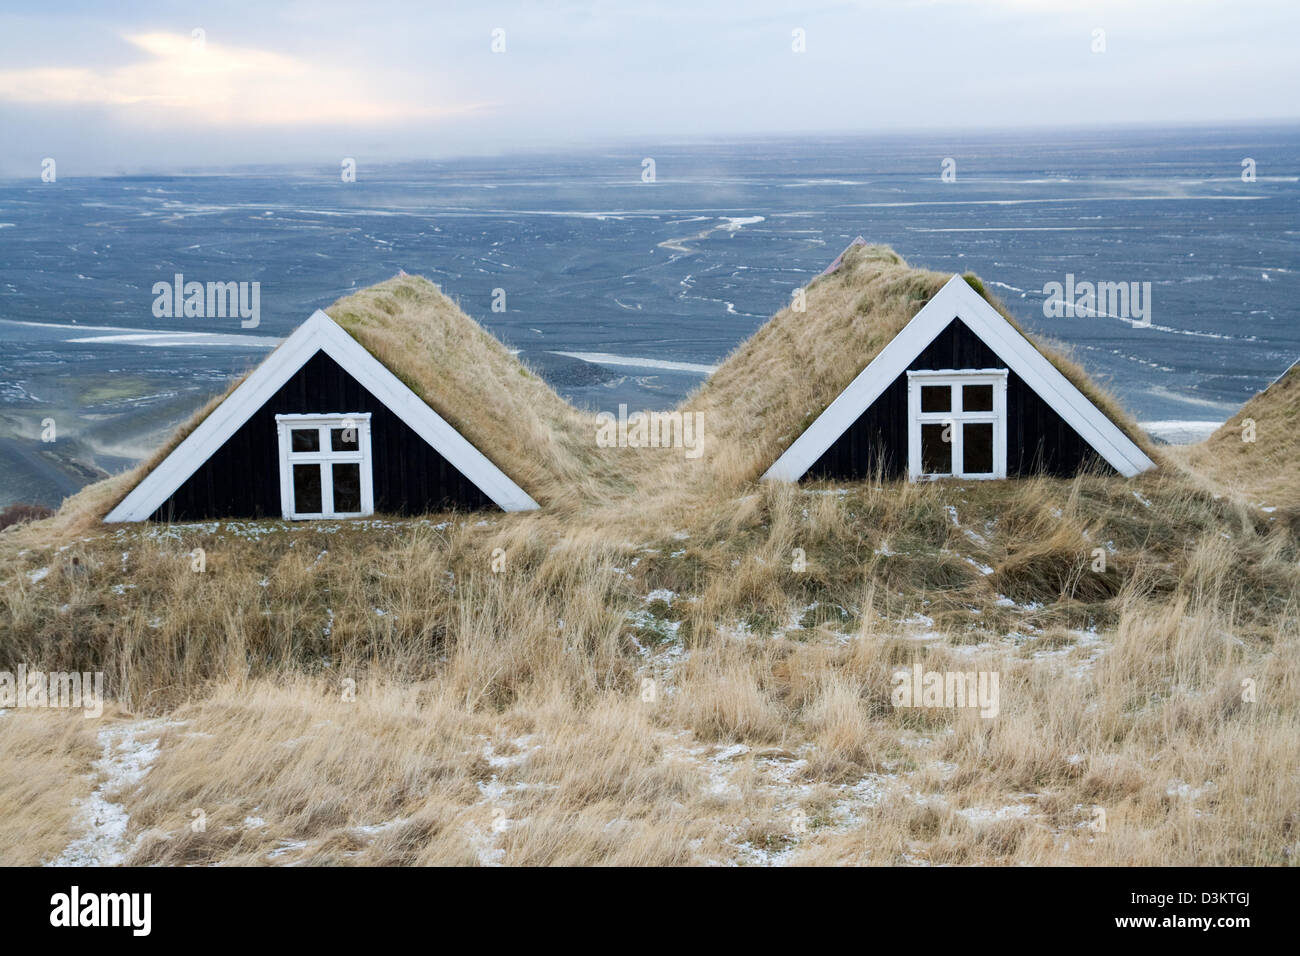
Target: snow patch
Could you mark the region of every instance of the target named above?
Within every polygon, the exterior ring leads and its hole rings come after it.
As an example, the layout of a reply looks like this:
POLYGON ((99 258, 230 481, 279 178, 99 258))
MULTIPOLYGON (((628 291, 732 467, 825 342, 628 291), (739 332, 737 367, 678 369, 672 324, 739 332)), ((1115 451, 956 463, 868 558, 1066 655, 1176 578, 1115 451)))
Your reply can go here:
POLYGON ((103 755, 92 766, 105 779, 80 803, 73 824, 83 831, 50 866, 111 866, 123 864, 132 849, 125 843, 129 817, 122 805, 111 800, 110 796, 137 786, 148 772, 159 752, 158 734, 166 727, 179 723, 148 720, 103 729, 98 736, 103 755))

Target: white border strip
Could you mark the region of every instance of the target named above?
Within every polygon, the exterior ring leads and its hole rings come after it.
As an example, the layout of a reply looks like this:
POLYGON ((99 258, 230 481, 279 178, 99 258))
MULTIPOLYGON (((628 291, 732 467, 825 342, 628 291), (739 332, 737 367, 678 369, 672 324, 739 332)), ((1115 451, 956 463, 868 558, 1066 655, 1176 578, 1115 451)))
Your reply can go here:
POLYGON ((318 351, 325 352, 454 466, 504 511, 536 510, 536 502, 325 313, 319 309, 299 327, 105 517, 106 523, 146 520, 318 351))
POLYGON ((954 318, 959 318, 1120 474, 1129 477, 1154 467, 1154 462, 1059 371, 1031 343, 959 275, 954 275, 801 435, 791 445, 762 476, 764 480, 797 481, 860 416, 954 318))

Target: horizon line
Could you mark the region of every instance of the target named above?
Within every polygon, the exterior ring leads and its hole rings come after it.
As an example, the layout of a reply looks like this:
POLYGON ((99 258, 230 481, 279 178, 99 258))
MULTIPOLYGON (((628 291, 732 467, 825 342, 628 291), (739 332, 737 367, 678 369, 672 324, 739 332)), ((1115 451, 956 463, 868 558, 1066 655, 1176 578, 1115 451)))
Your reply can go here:
MULTIPOLYGON (((1226 130, 1231 129, 1277 130, 1300 127, 1300 115, 1289 117, 1207 120, 1192 122, 1126 121, 1120 122, 994 126, 980 125, 945 127, 934 126, 898 127, 868 131, 836 129, 797 132, 781 131, 760 131, 723 134, 674 134, 662 136, 636 135, 614 136, 604 139, 581 139, 502 147, 469 148, 443 154, 408 154, 380 160, 366 160, 369 165, 379 168, 416 164, 528 155, 575 154, 653 145, 664 147, 753 142, 782 142, 805 141, 811 138, 848 140, 859 139, 966 137, 975 136, 994 137, 1045 132, 1078 133, 1112 132, 1117 133, 1226 130)), ((180 163, 156 167, 117 167, 119 171, 60 175, 61 180, 171 177, 178 178, 215 178, 260 169, 310 168, 304 159, 288 159, 268 162, 239 162, 211 165, 180 163)), ((0 171, 0 182, 20 182, 39 177, 39 173, 17 177, 0 171)))

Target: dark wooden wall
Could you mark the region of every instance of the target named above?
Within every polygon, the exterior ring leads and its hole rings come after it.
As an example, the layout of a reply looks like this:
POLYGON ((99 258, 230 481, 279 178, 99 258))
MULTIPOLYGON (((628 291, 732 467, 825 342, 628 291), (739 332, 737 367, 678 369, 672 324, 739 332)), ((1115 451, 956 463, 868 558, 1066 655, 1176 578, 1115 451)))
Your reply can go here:
POLYGON ((277 414, 370 413, 374 500, 375 513, 414 514, 451 508, 476 509, 495 505, 451 464, 324 352, 317 353, 150 517, 155 521, 277 517, 281 516, 277 414))
MULTIPOLYGON (((1009 477, 1040 473, 1068 477, 1093 466, 1113 473, 1113 469, 1067 423, 1014 372, 1009 372, 1007 395, 1007 473, 1009 477)), ((805 474, 807 480, 827 479, 850 480, 873 477, 878 469, 885 478, 905 477, 907 470, 907 375, 901 373, 805 474)), ((911 370, 1004 368, 1008 365, 956 317, 907 367, 911 370)))

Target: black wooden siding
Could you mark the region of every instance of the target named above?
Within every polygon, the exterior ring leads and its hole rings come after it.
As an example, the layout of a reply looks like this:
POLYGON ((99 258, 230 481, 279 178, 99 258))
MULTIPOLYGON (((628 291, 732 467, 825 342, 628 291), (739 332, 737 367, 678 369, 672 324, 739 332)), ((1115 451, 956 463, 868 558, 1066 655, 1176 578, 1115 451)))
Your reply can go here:
MULTIPOLYGON (((907 476, 908 427, 907 372, 901 373, 807 471, 805 479, 851 480, 874 477, 878 471, 886 479, 907 476)), ((1067 478, 1091 466, 1114 472, 1095 450, 1013 371, 1008 374, 1007 401, 1007 473, 1009 477, 1041 473, 1067 478)), ((955 318, 908 366, 908 370, 1008 368, 1005 362, 960 320, 955 318)))
POLYGON ((415 514, 451 508, 474 509, 495 506, 480 490, 328 355, 319 351, 151 516, 153 521, 277 517, 281 516, 277 414, 370 413, 374 503, 376 513, 415 514))

